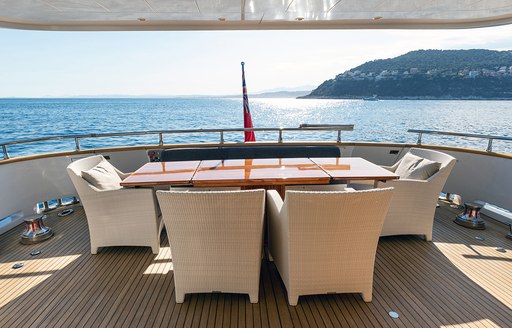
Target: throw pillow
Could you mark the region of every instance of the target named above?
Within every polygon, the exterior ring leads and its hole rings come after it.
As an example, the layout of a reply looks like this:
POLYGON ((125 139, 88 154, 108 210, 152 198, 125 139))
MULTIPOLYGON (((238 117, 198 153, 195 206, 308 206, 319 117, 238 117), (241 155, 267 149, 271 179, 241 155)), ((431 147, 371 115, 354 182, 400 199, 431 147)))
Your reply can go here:
POLYGON ((410 173, 408 172, 412 172, 423 159, 423 158, 417 156, 410 153, 406 153, 401 160, 400 163, 395 171, 396 174, 400 176, 400 178, 406 178, 410 173))
POLYGON ((441 164, 437 162, 429 160, 424 158, 416 167, 412 172, 409 172, 409 175, 403 178, 409 179, 424 180, 426 180, 427 179, 436 173, 440 168, 441 164))
POLYGON ((408 179, 425 180, 427 179, 438 171, 441 165, 440 163, 423 158, 417 156, 409 153, 407 153, 402 159, 400 163, 395 172, 398 175, 403 179, 408 179))
POLYGON ((112 165, 105 159, 104 159, 94 167, 86 171, 82 171, 82 177, 88 182, 92 185, 101 190, 115 190, 121 188, 120 183, 122 181, 112 165))

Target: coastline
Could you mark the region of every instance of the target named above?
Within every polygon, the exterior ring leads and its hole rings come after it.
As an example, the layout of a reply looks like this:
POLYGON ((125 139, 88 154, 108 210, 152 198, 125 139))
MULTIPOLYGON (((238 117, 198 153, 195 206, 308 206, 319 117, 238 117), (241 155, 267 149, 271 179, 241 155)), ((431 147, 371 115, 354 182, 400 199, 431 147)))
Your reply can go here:
MULTIPOLYGON (((384 97, 378 96, 378 100, 422 100, 420 101, 429 100, 460 100, 469 101, 473 100, 482 101, 508 101, 512 100, 512 97, 506 98, 502 97, 498 98, 498 97, 494 98, 472 97, 430 97, 426 96, 410 97, 384 97)), ((334 100, 338 99, 353 100, 363 100, 362 97, 356 96, 332 97, 301 96, 294 99, 329 99, 334 100)))

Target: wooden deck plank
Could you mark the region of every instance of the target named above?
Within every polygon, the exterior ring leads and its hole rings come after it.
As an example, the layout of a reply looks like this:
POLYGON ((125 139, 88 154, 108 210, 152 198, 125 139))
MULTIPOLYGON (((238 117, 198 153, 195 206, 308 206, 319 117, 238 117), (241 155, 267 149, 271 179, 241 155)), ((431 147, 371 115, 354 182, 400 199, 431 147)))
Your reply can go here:
MULTIPOLYGON (((171 291, 170 295, 169 293, 169 298, 166 298, 166 302, 164 305, 165 307, 165 311, 164 309, 158 314, 161 318, 161 320, 157 320, 157 324, 158 322, 160 327, 166 327, 170 326, 170 321, 174 312, 175 312, 177 304, 176 305, 175 298, 175 290, 172 286, 171 291)), ((174 283, 174 279, 172 279, 172 283, 174 283)))
POLYGON ((205 326, 208 327, 214 327, 216 322, 216 318, 218 301, 218 295, 216 294, 209 294, 208 297, 210 301, 208 315, 207 320, 202 320, 202 322, 205 322, 205 326))
MULTIPOLYGON (((11 316, 8 315, 0 318, 0 327, 15 314, 19 308, 24 306, 26 301, 25 296, 30 293, 32 289, 38 286, 44 285, 44 282, 64 264, 65 260, 66 250, 52 254, 57 258, 62 257, 62 261, 56 261, 50 258, 54 256, 47 256, 51 253, 51 249, 47 249, 38 256, 37 263, 30 263, 30 261, 25 261, 25 252, 21 255, 18 262, 26 263, 27 268, 30 264, 29 272, 22 269, 16 270, 10 269, 10 272, 0 273, 2 290, 9 292, 0 293, 0 308, 6 312, 10 312, 11 316)), ((80 249, 80 245, 76 245, 67 251, 73 253, 75 249, 80 249)), ((78 266, 84 263, 78 260, 70 265, 78 266)), ((40 289, 41 294, 46 290, 51 289, 50 284, 48 287, 40 289)), ((8 263, 10 268, 12 263, 8 263)))
POLYGON ((443 205, 436 213, 433 242, 426 242, 415 236, 385 237, 380 240, 376 258, 373 299, 371 303, 364 303, 359 294, 301 296, 297 307, 288 306, 286 290, 273 263, 262 261, 259 303, 251 304, 246 294, 187 294, 184 304, 176 304, 170 254, 167 239, 163 233, 161 254, 155 257, 147 247, 116 247, 104 248, 96 255, 91 255, 85 214, 80 206, 74 206, 75 214, 65 218, 59 218, 52 212, 45 223, 56 231, 55 237, 36 245, 21 245, 18 237, 24 227, 17 227, 0 237, 0 326, 38 327, 42 326, 61 327, 225 327, 302 327, 348 326, 353 327, 406 327, 415 326, 500 327, 509 326, 512 318, 512 241, 503 238, 508 229, 505 225, 486 219, 487 230, 477 231, 458 226, 452 222, 459 210, 443 205), (18 270, 10 269, 14 262, 25 262, 25 267, 18 270), (387 313, 392 310, 399 312, 400 319, 391 319, 387 313), (34 249, 40 249, 43 253, 35 258, 27 254, 34 249), (483 241, 475 240, 476 235, 486 237, 483 241), (505 248, 505 252, 496 251, 497 246, 505 248))
POLYGON ((270 265, 266 268, 268 268, 270 276, 270 280, 272 285, 272 289, 274 292, 277 308, 277 310, 281 325, 285 327, 290 327, 293 325, 292 320, 290 313, 288 302, 287 294, 285 290, 284 284, 281 279, 278 271, 275 265, 270 265))
POLYGON ((262 267, 262 272, 260 278, 259 297, 259 301, 256 307, 255 316, 258 315, 258 318, 255 319, 255 322, 259 319, 262 328, 264 328, 269 327, 269 323, 267 310, 266 306, 267 302, 266 303, 267 292, 264 287, 263 280, 263 265, 262 267))
POLYGON ((436 326, 440 326, 442 321, 437 319, 435 316, 431 316, 427 308, 417 299, 416 295, 411 294, 411 292, 403 283, 400 276, 395 276, 391 270, 379 259, 376 259, 376 266, 386 278, 386 282, 381 282, 393 286, 386 290, 386 294, 393 294, 396 301, 396 306, 393 310, 403 316, 411 318, 421 318, 422 322, 428 323, 429 325, 436 326), (408 309, 404 311, 400 309, 408 309))
POLYGON ((319 327, 317 323, 316 319, 311 310, 310 305, 308 302, 304 301, 305 302, 301 302, 300 301, 298 306, 301 306, 307 319, 307 326, 310 327, 319 327))
POLYGON ((197 327, 208 327, 209 322, 208 321, 212 302, 211 299, 212 295, 210 294, 204 294, 202 311, 200 317, 201 319, 197 325, 197 327))
MULTIPOLYGON (((79 321, 83 321, 97 315, 101 311, 96 311, 97 307, 103 300, 108 290, 117 282, 116 276, 111 273, 119 267, 128 265, 129 257, 112 256, 112 261, 107 264, 103 273, 97 272, 104 278, 99 280, 94 276, 89 276, 79 282, 84 288, 89 290, 79 292, 76 288, 69 299, 63 298, 60 304, 51 311, 58 315, 54 315, 52 319, 47 320, 49 326, 62 326, 67 324, 71 326, 79 326, 79 321), (90 288, 87 284, 95 284, 100 291, 98 294, 97 290, 90 288), (73 308, 75 311, 63 311, 69 307, 73 308), (89 309, 86 313, 78 310, 80 309, 89 309)), ((136 255, 136 250, 129 250, 136 255)), ((137 258, 133 255, 132 259, 137 258)))
MULTIPOLYGON (((245 327, 250 328, 251 328, 255 327, 254 310, 254 306, 252 303, 248 302, 243 302, 239 305, 246 308, 244 310, 245 314, 245 318, 242 320, 245 320, 245 327)), ((259 323, 256 327, 260 327, 259 323)))
MULTIPOLYGON (((48 275, 57 270, 65 263, 66 257, 79 251, 82 247, 86 246, 88 240, 79 239, 79 242, 69 247, 61 247, 61 243, 56 243, 28 245, 23 245, 19 243, 20 237, 24 227, 20 226, 6 233, 5 239, 10 241, 10 246, 16 247, 16 252, 6 252, 6 250, 1 250, 3 254, 0 266, 0 274, 2 278, 2 285, 6 288, 10 289, 12 293, 6 293, 0 294, 0 306, 2 307, 9 302, 9 300, 15 299, 29 290, 32 286, 36 286, 49 277, 48 275), (16 270, 11 269, 14 263, 25 263, 30 269, 23 268, 16 270), (30 252, 34 250, 40 250, 42 254, 35 256, 30 256, 30 252), (26 279, 19 279, 20 275, 26 279)), ((56 235, 52 238, 59 238, 59 234, 72 234, 74 238, 82 236, 81 229, 86 229, 86 226, 80 225, 74 229, 70 226, 57 225, 54 229, 56 235)), ((52 225, 56 220, 52 217, 52 225)), ((7 247, 7 249, 12 249, 12 247, 7 247)))
POLYGON ((275 295, 272 284, 270 276, 270 270, 269 268, 270 264, 265 262, 262 266, 262 273, 263 287, 266 292, 266 296, 265 298, 268 317, 268 322, 270 327, 276 327, 281 326, 275 295))
MULTIPOLYGON (((415 289, 418 294, 421 293, 423 298, 429 302, 430 306, 427 315, 437 317, 441 321, 449 320, 455 322, 473 317, 471 310, 467 308, 467 304, 465 295, 458 294, 459 306, 455 311, 450 311, 450 301, 446 302, 446 295, 453 295, 456 293, 451 284, 443 284, 442 277, 446 270, 437 271, 427 264, 433 262, 430 260, 425 260, 419 253, 415 259, 408 259, 411 263, 411 268, 404 268, 401 263, 403 259, 398 259, 388 258, 389 262, 403 269, 401 279, 401 283, 410 290, 415 289), (424 283, 414 287, 410 282, 417 279, 421 279, 424 283)), ((401 254, 397 254, 396 257, 401 257, 401 254)))

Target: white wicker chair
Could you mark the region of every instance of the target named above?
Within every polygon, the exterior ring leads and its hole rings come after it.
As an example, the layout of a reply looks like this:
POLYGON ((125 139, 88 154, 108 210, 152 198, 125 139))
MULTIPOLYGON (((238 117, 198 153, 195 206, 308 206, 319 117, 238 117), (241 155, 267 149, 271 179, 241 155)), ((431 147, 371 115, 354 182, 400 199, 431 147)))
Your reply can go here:
POLYGON ((392 196, 393 188, 362 191, 339 191, 329 192, 307 191, 287 191, 284 203, 276 191, 272 190, 267 191, 267 214, 269 218, 269 247, 271 255, 281 276, 288 293, 289 305, 297 305, 300 295, 335 293, 362 293, 363 300, 369 303, 372 299, 373 273, 376 250, 381 228, 392 196))
POLYGON ((265 191, 261 189, 246 191, 199 191, 195 192, 179 191, 156 191, 170 243, 173 259, 175 292, 177 304, 184 302, 185 294, 220 291, 232 293, 248 293, 251 303, 258 303, 258 297, 263 235, 263 223, 265 191))
MULTIPOLYGON (((91 169, 104 159, 100 154, 75 161, 68 166, 67 170, 82 203, 85 211, 89 228, 91 248, 91 254, 97 254, 99 247, 118 246, 150 246, 154 254, 158 254, 160 247, 160 234, 163 226, 161 220, 158 216, 158 207, 153 189, 137 188, 125 188, 103 191, 96 188, 82 178, 82 172, 91 169)), ((128 175, 116 170, 122 180, 128 175)))
MULTIPOLYGON (((432 176, 425 180, 402 179, 391 181, 378 183, 378 188, 395 187, 395 192, 390 207, 383 226, 381 236, 398 235, 424 235, 426 241, 432 241, 432 236, 433 224, 436 205, 439 195, 442 190, 449 175, 456 162, 455 158, 441 152, 426 149, 412 148, 409 153, 417 156, 441 163, 439 171, 432 176)), ((390 167, 383 166, 394 173, 401 161, 399 161, 390 167)), ((359 189, 355 185, 354 188, 359 189)))

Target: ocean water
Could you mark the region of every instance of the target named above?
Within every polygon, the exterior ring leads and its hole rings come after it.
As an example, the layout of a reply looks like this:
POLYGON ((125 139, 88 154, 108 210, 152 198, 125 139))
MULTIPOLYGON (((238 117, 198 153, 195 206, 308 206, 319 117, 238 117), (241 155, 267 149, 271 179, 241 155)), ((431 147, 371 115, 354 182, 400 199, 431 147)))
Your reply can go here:
MULTIPOLYGON (((417 133, 407 133, 407 129, 422 129, 508 136, 512 136, 512 101, 400 100, 384 100, 373 102, 356 100, 273 99, 249 98, 254 127, 297 127, 302 123, 318 124, 323 123, 355 124, 353 132, 342 132, 342 141, 393 142, 416 143, 417 133)), ((0 99, 0 144, 5 142, 54 136, 99 133, 129 132, 182 129, 215 128, 243 128, 242 98, 173 98, 168 99, 0 99)), ((75 146, 73 139, 8 146, 9 155, 16 156, 58 151, 73 150, 75 146)), ((80 145, 82 149, 143 144, 158 144, 158 135, 150 136, 100 138, 80 139, 80 145)), ((423 135, 423 143, 443 145, 463 146, 478 149, 486 149, 487 140, 423 135)), ((171 143, 217 142, 220 134, 208 134, 164 135, 164 142, 171 143)), ((336 140, 337 132, 284 132, 284 141, 299 140, 336 140)), ((512 153, 512 142, 494 140, 493 151, 512 153)), ((277 133, 256 133, 257 141, 277 141, 277 133)), ((224 136, 226 142, 243 141, 243 133, 229 133, 224 136)))

